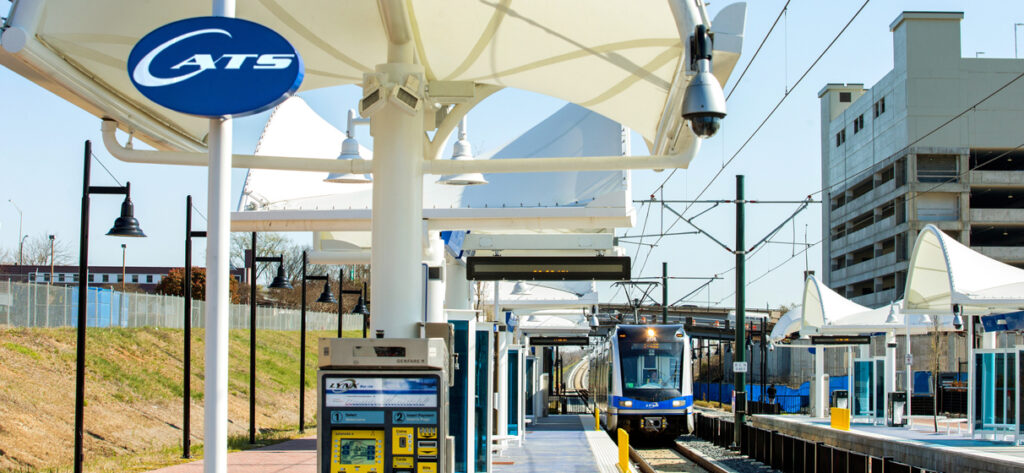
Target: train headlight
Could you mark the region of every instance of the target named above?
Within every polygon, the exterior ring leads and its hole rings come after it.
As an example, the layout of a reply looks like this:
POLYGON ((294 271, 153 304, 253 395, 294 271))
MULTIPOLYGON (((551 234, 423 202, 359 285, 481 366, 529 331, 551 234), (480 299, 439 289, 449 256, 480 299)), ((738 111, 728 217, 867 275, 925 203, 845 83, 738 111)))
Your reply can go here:
POLYGON ((673 400, 672 403, 672 407, 677 407, 675 408, 682 407, 683 407, 684 403, 684 401, 680 400, 673 400))
POLYGON ((646 332, 648 337, 655 337, 655 330, 652 328, 648 328, 646 332))
POLYGON ((628 408, 632 407, 633 403, 631 400, 622 400, 624 401, 620 401, 620 406, 628 408))

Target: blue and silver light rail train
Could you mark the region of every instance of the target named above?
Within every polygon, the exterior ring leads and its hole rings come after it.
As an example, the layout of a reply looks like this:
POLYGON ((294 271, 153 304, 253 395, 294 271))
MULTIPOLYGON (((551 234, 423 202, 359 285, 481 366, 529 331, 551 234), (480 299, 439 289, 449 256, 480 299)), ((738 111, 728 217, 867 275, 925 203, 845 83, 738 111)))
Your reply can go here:
POLYGON ((601 423, 608 432, 622 427, 631 437, 649 441, 668 441, 692 430, 693 399, 690 340, 681 325, 617 325, 590 355, 589 389, 600 412, 601 423))

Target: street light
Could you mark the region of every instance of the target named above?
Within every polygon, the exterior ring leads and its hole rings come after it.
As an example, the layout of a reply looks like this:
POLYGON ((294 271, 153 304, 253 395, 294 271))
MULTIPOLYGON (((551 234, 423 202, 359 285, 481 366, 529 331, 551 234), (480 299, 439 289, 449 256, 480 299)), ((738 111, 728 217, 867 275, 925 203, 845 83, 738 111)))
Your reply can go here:
MULTIPOLYGON (((338 315, 338 321, 337 332, 338 338, 343 338, 343 318, 344 312, 343 308, 344 296, 346 294, 354 294, 362 296, 362 290, 356 289, 349 289, 347 290, 343 288, 344 276, 344 267, 339 272, 339 292, 338 315)), ((368 311, 360 296, 352 313, 358 313, 362 315, 368 315, 368 311), (358 309, 362 312, 357 312, 358 309)), ((364 329, 364 338, 365 336, 365 327, 364 329)))
POLYGON ((292 287, 287 279, 283 265, 283 254, 275 257, 257 257, 257 232, 252 232, 252 238, 250 292, 250 364, 249 369, 250 373, 249 394, 249 444, 255 444, 255 408, 256 350, 256 291, 257 265, 261 262, 275 262, 279 263, 277 274, 268 288, 275 289, 291 289, 292 287))
POLYGON ((192 253, 192 238, 204 238, 208 235, 206 231, 192 231, 192 195, 187 195, 186 200, 185 257, 183 279, 184 307, 183 323, 184 331, 183 338, 184 342, 183 398, 183 423, 182 458, 191 458, 190 449, 191 363, 192 294, 192 265, 191 261, 192 253))
MULTIPOLYGON (((300 371, 299 408, 300 412, 299 417, 299 432, 304 432, 304 415, 305 367, 306 343, 306 284, 307 280, 324 280, 324 289, 316 302, 327 303, 337 303, 330 291, 329 278, 327 275, 307 275, 307 253, 304 249, 302 256, 301 283, 300 339, 300 371)), ((280 269, 278 277, 282 277, 280 269)))
POLYGON ((52 285, 54 278, 54 251, 55 235, 48 235, 50 243, 50 275, 48 283, 52 285))
POLYGON ((362 337, 367 339, 367 334, 369 323, 370 312, 366 304, 366 289, 367 285, 363 281, 361 293, 355 307, 353 308, 352 313, 363 315, 363 324, 362 337))
POLYGON ((90 194, 105 194, 124 195, 120 217, 116 219, 114 225, 107 234, 108 236, 145 237, 133 215, 133 206, 130 199, 130 181, 124 186, 90 186, 90 169, 92 152, 91 141, 85 141, 83 177, 83 192, 81 208, 79 283, 77 325, 76 369, 75 420, 75 432, 74 469, 75 473, 83 473, 84 413, 84 390, 88 281, 88 251, 90 194))
POLYGON ((8 199, 9 203, 18 211, 19 215, 19 260, 18 264, 21 265, 23 264, 23 244, 25 237, 22 232, 23 213, 21 209, 16 205, 12 199, 8 199))

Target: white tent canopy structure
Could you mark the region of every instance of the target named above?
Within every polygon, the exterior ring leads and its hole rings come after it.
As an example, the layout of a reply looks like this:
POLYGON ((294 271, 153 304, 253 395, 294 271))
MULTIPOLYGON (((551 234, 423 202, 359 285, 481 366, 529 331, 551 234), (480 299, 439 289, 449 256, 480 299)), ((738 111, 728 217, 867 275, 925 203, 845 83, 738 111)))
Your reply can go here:
POLYGON ((906 289, 905 310, 912 313, 951 314, 953 304, 960 304, 964 314, 978 315, 1024 309, 1024 270, 995 260, 973 250, 943 232, 933 225, 927 225, 918 235, 909 264, 906 289))
POLYGON ((802 327, 803 319, 802 306, 797 306, 783 314, 776 322, 769 336, 770 341, 777 342, 785 338, 790 334, 794 332, 798 332, 802 327))
MULTIPOLYGON (((547 281, 542 282, 526 281, 519 282, 511 281, 503 281, 498 286, 499 291, 498 300, 501 309, 521 313, 529 311, 556 309, 562 310, 569 309, 587 309, 598 304, 598 293, 595 285, 591 282, 569 282, 547 281), (513 294, 517 283, 526 289, 526 294, 513 294)), ((480 287, 484 305, 492 306, 494 302, 494 282, 483 282, 480 287)))
POLYGON ((826 286, 814 275, 809 275, 805 282, 801 305, 802 309, 800 330, 802 335, 816 333, 824 326, 830 324, 851 314, 867 312, 868 308, 847 299, 826 286))
MULTIPOLYGON (((236 16, 262 24, 285 36, 301 54, 307 71, 300 91, 363 82, 364 75, 389 59, 389 33, 395 36, 399 21, 410 25, 408 38, 399 38, 423 68, 436 102, 454 98, 464 103, 442 123, 440 139, 430 147, 435 153, 475 100, 474 87, 484 96, 503 87, 524 89, 576 103, 638 131, 650 144, 652 153, 669 153, 690 147, 695 140, 680 116, 684 88, 689 83, 687 39, 696 23, 710 23, 700 2, 661 1, 628 8, 613 0, 523 3, 461 1, 399 2, 354 2, 269 0, 258 2, 238 2, 236 16)), ((145 34, 174 20, 210 15, 209 1, 161 2, 159 9, 146 2, 55 0, 20 0, 15 3, 8 30, 3 36, 0 63, 95 115, 115 119, 123 130, 159 149, 206 150, 207 120, 166 110, 145 99, 130 83, 126 63, 131 47, 145 34)), ((740 3, 725 8, 714 20, 713 74, 724 84, 739 59, 746 6, 740 3)))
MULTIPOLYGON (((439 184, 433 176, 423 176, 423 198, 424 216, 431 230, 490 230, 600 233, 634 225, 635 211, 631 202, 628 172, 619 170, 486 175, 489 184, 478 186, 455 186, 439 184)), ((261 231, 316 230, 323 232, 315 241, 315 249, 332 247, 331 240, 346 241, 368 250, 374 184, 341 184, 324 182, 324 174, 281 170, 253 169, 248 172, 237 212, 232 214, 232 231, 261 231)), ((519 157, 588 156, 626 153, 621 125, 576 105, 569 104, 506 145, 476 159, 510 159, 519 157)), ((300 97, 292 97, 275 109, 262 134, 255 154, 327 159, 336 159, 344 135, 316 113, 300 97)), ((360 154, 365 159, 372 159, 372 152, 360 146, 360 154)))

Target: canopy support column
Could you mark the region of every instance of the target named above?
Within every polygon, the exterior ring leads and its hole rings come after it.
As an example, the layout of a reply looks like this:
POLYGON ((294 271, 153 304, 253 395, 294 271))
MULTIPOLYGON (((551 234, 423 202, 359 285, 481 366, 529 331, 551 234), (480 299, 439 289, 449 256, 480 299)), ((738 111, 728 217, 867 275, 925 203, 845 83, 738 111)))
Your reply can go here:
MULTIPOLYGON (((406 107, 399 106, 393 99, 381 98, 388 101, 371 115, 371 132, 374 137, 372 230, 371 279, 373 302, 371 329, 374 334, 382 330, 385 338, 417 338, 419 331, 417 323, 422 321, 424 293, 421 264, 423 252, 422 201, 423 123, 423 106, 412 112, 406 107)), ((376 71, 382 78, 381 83, 405 85, 408 77, 422 78, 422 67, 414 64, 390 63, 377 66, 376 71)), ((422 97, 421 86, 416 86, 417 98, 422 97)))
MULTIPOLYGON (((896 350, 897 346, 895 332, 886 332, 885 337, 886 346, 885 355, 884 391, 886 396, 895 390, 896 378, 896 350)), ((889 418, 888 405, 887 398, 878 401, 883 403, 883 412, 885 420, 889 418)))
POLYGON ((820 345, 815 347, 814 359, 815 367, 815 383, 813 395, 814 397, 814 417, 819 418, 825 418, 828 388, 825 381, 825 347, 820 345))

